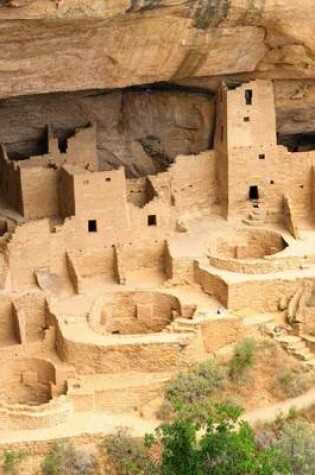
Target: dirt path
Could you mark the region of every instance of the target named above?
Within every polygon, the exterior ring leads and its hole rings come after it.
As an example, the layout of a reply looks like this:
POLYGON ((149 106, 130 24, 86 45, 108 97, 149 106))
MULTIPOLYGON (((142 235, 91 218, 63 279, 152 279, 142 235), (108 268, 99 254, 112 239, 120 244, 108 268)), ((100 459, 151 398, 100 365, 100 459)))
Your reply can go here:
MULTIPOLYGON (((117 427, 122 426, 130 428, 133 435, 142 436, 146 433, 154 431, 159 423, 156 419, 146 419, 142 418, 137 414, 110 414, 103 412, 91 413, 93 412, 80 412, 75 414, 68 423, 50 428, 34 430, 8 431, 0 431, 0 444, 33 441, 46 441, 54 439, 58 439, 81 436, 88 434, 93 434, 104 435, 112 433, 117 427)), ((315 387, 298 397, 294 398, 253 411, 244 414, 242 420, 249 422, 251 425, 260 422, 271 422, 279 416, 287 416, 291 408, 299 410, 306 409, 315 404, 315 387)))
POLYGON ((308 409, 310 407, 315 404, 315 387, 301 395, 295 398, 288 399, 279 403, 273 404, 263 408, 253 411, 248 412, 243 415, 242 420, 249 422, 251 425, 260 422, 271 422, 276 419, 279 415, 286 417, 289 413, 291 408, 298 410, 308 409))

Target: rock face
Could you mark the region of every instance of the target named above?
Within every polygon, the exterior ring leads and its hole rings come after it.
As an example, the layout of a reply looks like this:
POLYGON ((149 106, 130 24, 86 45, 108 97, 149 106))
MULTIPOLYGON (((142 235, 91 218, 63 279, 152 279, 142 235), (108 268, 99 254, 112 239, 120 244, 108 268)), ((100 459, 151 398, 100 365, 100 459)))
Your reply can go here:
POLYGON ((304 0, 302 5, 294 0, 33 0, 10 0, 1 2, 0 13, 0 93, 2 97, 15 95, 57 91, 124 87, 128 85, 178 80, 182 78, 251 73, 255 76, 278 78, 313 78, 315 74, 314 0, 304 0))
POLYGON ((0 98, 53 92, 99 90, 100 96, 80 93, 75 96, 50 96, 23 102, 24 112, 18 109, 19 101, 8 103, 0 113, 3 119, 9 108, 8 123, 1 121, 1 140, 5 139, 18 154, 32 152, 37 146, 42 147, 41 136, 47 118, 61 127, 76 127, 95 119, 99 127, 98 139, 103 168, 127 163, 128 174, 136 175, 164 168, 176 154, 198 152, 208 145, 213 133, 213 111, 210 96, 195 95, 193 101, 183 92, 160 91, 154 93, 119 91, 104 95, 104 91, 159 83, 178 84, 213 92, 222 78, 237 82, 261 77, 274 79, 277 113, 277 126, 280 136, 290 137, 294 134, 312 134, 315 129, 315 19, 314 0, 304 0, 302 5, 295 0, 0 0, 0 98), (17 112, 13 123, 13 109, 17 112))
POLYGON ((50 124, 57 134, 61 132, 72 131, 76 128, 86 126, 90 121, 97 125, 98 147, 102 170, 124 165, 128 176, 138 176, 166 169, 177 155, 198 153, 211 147, 214 127, 214 100, 211 94, 164 88, 155 89, 148 87, 109 93, 91 92, 81 93, 51 94, 8 99, 0 101, 0 143, 6 143, 11 158, 19 159, 45 152, 47 145, 45 138, 45 124, 50 124))

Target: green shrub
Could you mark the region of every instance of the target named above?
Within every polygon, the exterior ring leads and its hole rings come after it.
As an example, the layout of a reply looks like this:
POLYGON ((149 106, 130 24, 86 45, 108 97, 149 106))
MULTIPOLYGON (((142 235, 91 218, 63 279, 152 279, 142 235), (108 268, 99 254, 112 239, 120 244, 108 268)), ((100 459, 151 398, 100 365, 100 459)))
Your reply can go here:
POLYGON ((283 368, 278 371, 272 384, 272 389, 281 397, 285 398, 298 396, 308 390, 311 386, 313 381, 304 373, 290 368, 283 368))
POLYGON ((13 475, 18 474, 19 470, 19 466, 29 455, 27 452, 23 451, 17 451, 5 450, 3 454, 3 466, 4 472, 13 475))
POLYGON ((105 438, 104 444, 109 460, 115 468, 117 470, 124 475, 152 475, 157 473, 154 462, 151 459, 149 455, 149 451, 145 444, 139 440, 132 438, 127 428, 118 428, 116 433, 105 438))
POLYGON ((210 359, 193 367, 190 371, 179 373, 172 382, 171 381, 166 391, 166 398, 170 401, 173 408, 177 409, 185 404, 194 404, 203 401, 213 395, 216 391, 225 387, 227 383, 227 376, 226 369, 222 366, 216 363, 215 360, 210 359))
POLYGON ((296 475, 314 475, 315 471, 315 432, 310 424, 297 420, 285 422, 280 432, 278 440, 274 446, 277 449, 289 460, 291 470, 290 473, 296 475))
POLYGON ((235 348, 233 356, 229 363, 230 369, 230 375, 233 381, 240 383, 246 382, 248 377, 248 372, 250 368, 254 365, 255 359, 255 355, 256 345, 255 341, 251 338, 246 338, 238 344, 235 348))
POLYGON ((96 461, 94 457, 86 453, 75 448, 70 442, 66 444, 55 444, 45 458, 42 465, 42 469, 43 475, 91 475, 95 472, 96 461))
POLYGON ((165 399, 157 413, 158 417, 163 420, 169 420, 173 418, 176 413, 183 417, 193 417, 202 421, 206 419, 212 413, 217 391, 225 388, 228 381, 227 374, 227 370, 224 366, 219 364, 213 359, 210 359, 192 367, 189 371, 179 373, 169 384, 165 392, 165 399))
POLYGON ((164 399, 162 403, 156 412, 156 416, 159 420, 164 421, 166 421, 171 420, 174 415, 174 413, 173 408, 171 403, 168 399, 164 399))

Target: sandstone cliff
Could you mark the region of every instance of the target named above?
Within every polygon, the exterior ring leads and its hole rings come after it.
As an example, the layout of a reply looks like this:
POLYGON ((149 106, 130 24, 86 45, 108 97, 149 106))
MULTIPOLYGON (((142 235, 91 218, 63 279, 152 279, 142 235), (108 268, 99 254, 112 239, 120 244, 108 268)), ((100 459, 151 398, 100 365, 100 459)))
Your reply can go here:
MULTIPOLYGON (((294 0, 0 0, 0 98, 24 95, 65 91, 99 90, 102 94, 118 88, 162 82, 214 91, 221 77, 227 77, 231 80, 245 80, 257 77, 272 78, 275 86, 278 128, 280 134, 312 133, 315 129, 315 17, 314 0, 305 0, 301 3, 294 0)), ((120 132, 106 132, 107 152, 102 138, 98 141, 104 158, 104 166, 128 162, 130 154, 135 156, 135 146, 142 157, 136 167, 155 167, 157 160, 166 160, 186 150, 198 151, 203 148, 205 141, 204 127, 209 126, 207 137, 212 135, 212 113, 210 104, 209 115, 202 115, 201 136, 190 133, 185 146, 175 151, 173 144, 153 146, 154 159, 148 157, 152 144, 143 143, 143 137, 156 136, 163 141, 166 133, 153 133, 147 130, 145 134, 130 132, 138 141, 126 139, 118 154, 111 144, 121 140, 120 132)), ((152 114, 153 102, 161 101, 155 120, 161 120, 165 97, 156 95, 148 107, 152 114)), ((88 110, 81 121, 85 122, 97 114, 97 99, 92 99, 88 110)), ((189 109, 182 95, 174 101, 186 116, 189 109)), ((113 115, 114 99, 111 97, 109 118, 100 120, 107 123, 113 115)), ((87 110, 87 101, 77 101, 74 107, 87 110)), ((164 129, 171 123, 184 122, 177 118, 166 119, 164 129)), ((146 99, 138 99, 138 106, 146 108, 146 99)), ((61 114, 57 121, 63 123, 67 115, 61 114)), ((39 136, 38 131, 32 135, 32 140, 39 136)), ((5 140, 6 134, 3 130, 1 140, 5 140)), ((14 105, 6 103, 7 109, 14 105)), ((35 124, 31 118, 30 127, 35 124)), ((15 142, 13 136, 8 142, 15 142)))
POLYGON ((313 78, 315 74, 315 39, 313 32, 315 25, 314 0, 305 0, 301 3, 294 0, 2 0, 0 10, 0 96, 6 96, 63 90, 78 90, 96 88, 116 88, 136 84, 178 80, 184 78, 246 73, 273 78, 313 78))

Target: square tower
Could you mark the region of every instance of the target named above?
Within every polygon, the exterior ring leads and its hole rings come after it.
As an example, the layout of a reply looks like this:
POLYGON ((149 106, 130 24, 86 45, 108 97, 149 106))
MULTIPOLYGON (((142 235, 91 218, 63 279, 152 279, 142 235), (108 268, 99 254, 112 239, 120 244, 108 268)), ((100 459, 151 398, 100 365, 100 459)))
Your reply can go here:
POLYGON ((235 88, 228 88, 224 83, 220 86, 217 97, 217 113, 215 146, 216 152, 216 164, 217 196, 225 217, 240 215, 245 212, 247 205, 247 190, 244 196, 242 184, 243 185, 246 176, 254 175, 258 180, 265 175, 266 162, 265 158, 273 155, 277 148, 276 117, 272 81, 257 80, 249 83, 245 83, 235 88))

